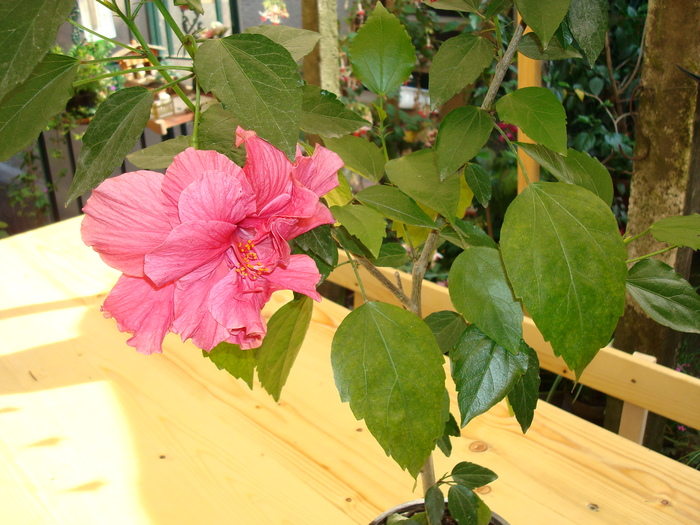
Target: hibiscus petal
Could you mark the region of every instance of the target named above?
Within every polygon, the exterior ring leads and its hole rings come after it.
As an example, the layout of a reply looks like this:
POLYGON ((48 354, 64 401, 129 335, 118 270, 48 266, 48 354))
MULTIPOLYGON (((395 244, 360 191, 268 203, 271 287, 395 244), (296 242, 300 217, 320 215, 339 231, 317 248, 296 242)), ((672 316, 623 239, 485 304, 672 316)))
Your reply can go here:
POLYGON ((217 171, 239 177, 241 169, 227 157, 215 151, 207 150, 196 150, 188 147, 186 150, 175 156, 172 163, 167 169, 162 185, 163 201, 167 210, 173 226, 180 223, 178 212, 178 204, 182 191, 195 181, 201 178, 204 173, 210 171, 217 171))
POLYGON ((126 274, 138 277, 144 275, 144 255, 165 241, 171 229, 165 209, 161 201, 161 185, 164 175, 150 171, 138 171, 128 173, 106 180, 95 189, 83 210, 86 214, 82 222, 81 233, 84 243, 92 247, 108 265, 126 274))
POLYGON ((253 280, 239 276, 235 271, 231 271, 228 277, 221 280, 213 287, 209 296, 209 309, 215 320, 226 327, 230 331, 234 333, 242 329, 248 334, 255 334, 264 335, 266 331, 266 324, 261 315, 261 311, 265 303, 269 300, 271 293, 268 285, 263 278, 253 280))
POLYGON ((126 342, 131 346, 135 347, 137 351, 144 354, 161 353, 163 340, 171 325, 173 317, 173 303, 174 285, 169 285, 159 288, 154 287, 147 279, 122 275, 106 299, 102 309, 106 318, 115 317, 120 331, 135 334, 126 342))
POLYGON ((320 197, 326 194, 338 185, 338 172, 344 165, 342 159, 335 153, 322 146, 316 146, 312 157, 297 157, 297 165, 293 171, 292 176, 320 197))
POLYGON ((316 289, 321 277, 314 261, 309 257, 305 255, 291 255, 286 268, 279 266, 272 272, 264 277, 270 284, 273 291, 288 289, 308 296, 317 301, 321 301, 321 297, 316 289))
POLYGON ((221 221, 236 224, 249 214, 255 212, 255 197, 242 171, 239 167, 240 174, 232 177, 230 173, 216 171, 205 172, 201 178, 193 182, 181 192, 179 202, 179 215, 182 222, 201 220, 221 221))
POLYGON ((144 268, 147 276, 158 286, 177 280, 200 267, 218 258, 222 259, 226 250, 230 248, 236 225, 230 223, 217 221, 192 221, 180 225, 173 229, 163 243, 146 255, 144 268))
POLYGON ((293 165, 286 157, 283 152, 257 136, 254 132, 246 131, 239 127, 237 131, 237 144, 246 143, 246 163, 243 169, 256 195, 257 208, 259 212, 267 206, 266 214, 274 213, 268 205, 274 199, 282 195, 289 194, 292 187, 292 179, 290 175, 292 171, 293 165))

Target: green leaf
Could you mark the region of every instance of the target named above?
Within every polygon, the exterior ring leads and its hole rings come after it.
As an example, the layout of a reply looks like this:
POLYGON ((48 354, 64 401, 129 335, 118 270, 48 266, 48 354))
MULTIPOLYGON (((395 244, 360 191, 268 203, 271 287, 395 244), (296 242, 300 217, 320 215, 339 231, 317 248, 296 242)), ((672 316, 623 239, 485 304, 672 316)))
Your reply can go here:
POLYGON ((451 472, 451 476, 455 482, 471 490, 485 486, 499 478, 497 475, 489 469, 481 466, 474 463, 463 461, 454 466, 451 472))
POLYGON ((83 138, 83 145, 77 163, 76 172, 67 199, 67 204, 87 191, 94 188, 111 175, 114 168, 120 164, 140 137, 148 121, 153 100, 153 92, 143 87, 130 87, 113 92, 98 108, 83 138))
POLYGON ((268 323, 268 331, 261 346, 255 352, 255 358, 257 362, 259 379, 262 387, 278 402, 283 387, 286 382, 293 364, 301 347, 310 323, 313 309, 313 299, 302 295, 299 299, 291 301, 283 306, 273 314, 268 323))
POLYGON ((387 242, 382 244, 378 257, 369 259, 371 263, 378 267, 398 267, 409 262, 410 259, 406 251, 401 244, 394 242, 387 242))
POLYGON ((515 0, 515 5, 519 13, 528 26, 535 32, 542 42, 549 42, 566 15, 569 8, 570 0, 515 0))
POLYGON ((507 274, 517 297, 521 299, 545 339, 551 342, 555 354, 563 357, 569 367, 579 375, 601 347, 607 344, 620 316, 623 312, 625 299, 626 251, 619 233, 617 222, 610 209, 596 196, 578 186, 548 182, 537 182, 528 186, 513 202, 506 213, 501 233, 501 251, 507 274))
POLYGON ((581 54, 572 46, 565 49, 561 44, 556 36, 551 39, 546 48, 542 44, 538 36, 533 32, 524 35, 518 47, 518 51, 525 56, 534 60, 560 60, 576 58, 581 58, 581 54))
POLYGON ((487 10, 485 14, 485 18, 490 19, 497 15, 502 13, 509 9, 512 5, 512 0, 491 0, 488 4, 487 10))
POLYGON ((456 520, 459 525, 478 525, 478 504, 479 498, 468 488, 458 485, 452 485, 448 492, 448 508, 452 517, 456 520))
POLYGON ((646 259, 638 262, 629 270, 627 281, 627 290, 648 315, 657 322, 678 331, 693 333, 700 333, 700 297, 693 286, 680 275, 670 266, 660 261, 653 259, 646 259))
POLYGON ((174 4, 177 6, 187 6, 192 10, 200 14, 205 14, 203 9, 201 0, 174 0, 174 4))
POLYGON ((452 445, 450 437, 461 437, 460 427, 454 417, 450 412, 448 421, 445 425, 445 429, 442 437, 437 441, 437 445, 445 456, 448 457, 451 455, 452 445))
POLYGON ((336 385, 344 402, 348 402, 356 418, 365 420, 368 428, 388 455, 392 456, 397 463, 416 477, 443 432, 445 422, 442 411, 445 387, 444 359, 428 326, 417 316, 399 307, 385 303, 369 302, 352 311, 338 327, 332 345, 331 359, 336 385))
POLYGON ((294 238, 294 242, 304 250, 317 254, 323 261, 332 266, 337 264, 338 257, 337 252, 338 250, 331 233, 331 225, 323 224, 299 236, 294 238))
POLYGON ((303 85, 302 114, 300 127, 306 132, 320 135, 324 137, 341 137, 353 132, 362 127, 372 125, 370 123, 346 107, 333 93, 323 90, 319 86, 303 85))
POLYGON ((500 118, 506 122, 518 126, 534 141, 562 154, 566 153, 567 136, 566 131, 566 114, 564 108, 557 98, 549 89, 541 87, 525 87, 512 92, 502 97, 496 104, 496 109, 500 118))
POLYGON ((604 46, 609 24, 609 0, 572 0, 568 11, 569 25, 572 34, 583 51, 588 63, 592 67, 604 46))
POLYGON ((470 247, 483 246, 497 249, 499 247, 492 238, 480 228, 468 221, 457 219, 451 224, 445 227, 441 230, 441 236, 445 239, 460 247, 465 250, 470 247))
POLYGON ((468 106, 455 109, 446 116, 439 127, 435 146, 439 171, 442 180, 458 170, 478 153, 488 140, 493 128, 493 120, 489 113, 479 108, 472 106, 468 106))
POLYGON ((419 203, 431 208, 450 221, 455 217, 459 201, 460 191, 460 175, 456 173, 446 179, 441 181, 436 162, 436 153, 432 150, 427 149, 417 151, 403 157, 389 161, 385 167, 389 179, 405 193, 419 203))
POLYGON ((446 354, 453 348, 466 328, 467 324, 464 318, 457 312, 446 310, 431 313, 424 319, 430 328, 442 352, 446 354))
POLYGON ((0 160, 7 160, 27 146, 44 130, 49 119, 64 109, 73 92, 72 83, 77 71, 79 63, 75 58, 49 53, 37 66, 27 79, 6 94, 0 103, 0 160))
POLYGON ((353 200, 352 190, 346 178, 339 172, 338 177, 339 185, 335 188, 323 196, 323 198, 326 202, 328 206, 343 206, 353 200))
POLYGON ((165 169, 169 167, 175 156, 182 152, 190 146, 190 136, 181 135, 175 138, 167 140, 129 154, 125 157, 135 166, 140 169, 153 170, 165 169))
POLYGON ((362 83, 371 91, 379 95, 385 95, 401 86, 409 77, 416 61, 416 54, 410 38, 405 29, 396 17, 387 11, 381 3, 377 3, 374 10, 365 23, 358 31, 349 49, 349 57, 354 73, 362 83))
POLYGON ((329 138, 324 138, 324 143, 326 147, 340 156, 346 167, 358 174, 374 182, 378 182, 384 176, 385 163, 385 159, 381 150, 373 143, 363 138, 350 135, 337 139, 329 138))
POLYGON ((374 256, 364 244, 356 237, 350 234, 344 227, 340 226, 335 228, 335 235, 342 248, 352 253, 358 254, 368 259, 374 257, 374 256))
POLYGON ((374 185, 366 188, 358 193, 355 198, 360 202, 393 220, 398 220, 406 224, 431 228, 436 228, 435 222, 418 206, 416 202, 396 187, 385 185, 374 185))
POLYGON ((522 335, 523 310, 520 304, 515 300, 502 265, 500 253, 497 249, 482 247, 474 247, 464 251, 455 259, 449 273, 449 291, 451 300, 456 310, 465 316, 468 321, 478 326, 480 330, 504 348, 514 354, 518 352, 522 335))
POLYGON ((523 353, 515 355, 503 348, 483 333, 474 325, 470 325, 463 333, 455 348, 450 353, 452 364, 452 375, 458 394, 458 403, 462 420, 462 428, 475 417, 487 411, 506 396, 520 377, 526 372, 528 361, 527 355, 523 353))
POLYGON ((521 341, 520 351, 528 356, 528 364, 526 373, 516 382, 508 396, 508 401, 524 434, 528 430, 534 417, 534 412, 536 408, 539 394, 540 378, 540 369, 539 360, 536 352, 523 341, 521 341))
POLYGON ((445 511, 445 499, 441 490, 437 485, 433 485, 426 491, 424 500, 425 502, 425 508, 429 525, 440 525, 443 516, 445 511))
POLYGON ((464 176, 467 183, 472 190, 479 203, 485 208, 488 204, 492 195, 492 188, 490 176, 482 166, 476 163, 469 163, 464 168, 464 176))
POLYGON ((424 4, 425 4, 436 9, 466 12, 479 12, 480 2, 479 0, 422 0, 424 4))
POLYGON ((263 35, 253 34, 237 34, 222 39, 208 40, 200 46, 194 60, 194 70, 204 90, 213 92, 227 110, 231 111, 240 121, 242 126, 256 131, 258 135, 283 151, 290 160, 294 160, 301 113, 302 94, 298 66, 286 49, 263 35))
POLYGON ((580 186, 587 189, 600 197, 610 207, 613 199, 613 188, 611 176, 603 164, 595 158, 590 157, 587 153, 571 149, 567 149, 567 156, 563 156, 537 144, 517 143, 518 147, 522 149, 531 157, 560 181, 580 186))
POLYGON ((245 29, 245 33, 254 34, 262 34, 274 42, 281 45, 287 49, 295 62, 297 62, 313 51, 322 36, 318 32, 282 25, 258 25, 260 26, 249 27, 245 29))
POLYGON ((31 1, 7 1, 0 3, 0 99, 29 77, 55 42, 58 30, 75 6, 75 0, 33 0, 31 1))
POLYGON ((492 62, 494 58, 494 46, 485 38, 476 36, 470 33, 463 33, 445 41, 434 56, 429 79, 429 95, 432 108, 435 109, 449 100, 467 86, 475 81, 492 62))
POLYGON ((660 242, 665 242, 674 246, 689 247, 695 250, 700 249, 700 214, 695 213, 691 215, 668 217, 658 221, 651 226, 650 230, 655 239, 660 242))
POLYGON ((229 111, 225 110, 222 104, 218 103, 208 107, 201 115, 199 126, 199 148, 213 150, 225 155, 239 166, 244 166, 246 157, 245 148, 242 144, 240 148, 236 146, 236 131, 240 124, 239 120, 229 111))
POLYGON ((254 350, 241 350, 239 346, 232 343, 222 342, 211 350, 210 352, 202 351, 204 357, 208 358, 216 365, 219 370, 225 370, 234 377, 243 380, 252 390, 256 365, 255 354, 254 350))
POLYGON ((365 206, 349 204, 341 207, 337 206, 331 207, 331 212, 336 220, 346 228, 348 232, 359 239, 370 251, 374 257, 378 257, 382 243, 382 239, 386 236, 386 222, 383 216, 372 209, 365 206))

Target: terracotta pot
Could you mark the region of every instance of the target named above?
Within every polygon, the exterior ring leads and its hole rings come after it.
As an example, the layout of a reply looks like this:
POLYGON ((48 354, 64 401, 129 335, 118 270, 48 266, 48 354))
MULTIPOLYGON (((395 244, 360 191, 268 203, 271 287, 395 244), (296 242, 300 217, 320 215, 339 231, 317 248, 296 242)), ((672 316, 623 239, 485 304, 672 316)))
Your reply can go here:
MULTIPOLYGON (((386 519, 391 515, 396 513, 405 514, 409 517, 414 513, 424 511, 424 499, 412 501, 404 503, 386 511, 372 521, 369 525, 386 525, 386 519)), ((503 518, 494 513, 493 514, 489 525, 510 525, 503 518)))

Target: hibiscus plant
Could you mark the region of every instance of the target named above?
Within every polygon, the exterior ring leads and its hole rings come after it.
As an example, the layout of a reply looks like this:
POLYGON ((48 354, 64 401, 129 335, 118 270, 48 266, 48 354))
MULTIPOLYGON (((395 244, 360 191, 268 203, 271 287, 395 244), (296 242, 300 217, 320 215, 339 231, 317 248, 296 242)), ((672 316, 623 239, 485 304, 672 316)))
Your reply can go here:
MULTIPOLYGON (((109 178, 134 146, 148 121, 154 92, 139 86, 114 91, 99 107, 84 137, 69 201, 91 190, 82 225, 82 239, 122 274, 102 307, 122 331, 134 334, 127 342, 145 355, 160 352, 168 331, 190 340, 217 365, 252 386, 255 370, 263 387, 277 399, 308 328, 318 285, 341 263, 364 268, 394 294, 399 305, 366 300, 342 321, 332 343, 332 366, 340 396, 398 465, 423 481, 427 513, 412 520, 439 524, 445 508, 441 486, 448 486, 449 509, 458 523, 487 523, 490 513, 472 489, 496 479, 490 470, 463 461, 439 481, 433 474, 431 454, 436 447, 449 454, 449 437, 505 397, 524 432, 532 420, 538 394, 539 372, 537 355, 522 339, 524 308, 553 348, 578 375, 611 338, 624 306, 626 289, 657 322, 685 332, 700 330, 700 298, 688 282, 651 255, 629 261, 626 246, 636 238, 622 238, 610 207, 614 195, 609 173, 597 159, 567 148, 566 117, 560 101, 545 87, 526 88, 498 97, 499 87, 518 49, 537 59, 561 59, 577 54, 592 64, 602 48, 607 27, 606 0, 514 0, 523 22, 512 24, 509 44, 501 45, 510 1, 443 0, 423 2, 435 7, 469 13, 490 22, 494 33, 462 33, 443 42, 431 65, 429 93, 433 109, 441 106, 490 69, 495 71, 482 107, 463 106, 443 116, 434 146, 389 161, 386 149, 351 133, 368 125, 385 146, 385 100, 410 77, 416 61, 415 49, 401 22, 378 1, 354 39, 348 55, 355 75, 377 97, 373 124, 349 110, 334 94, 302 82, 297 62, 313 49, 321 35, 290 27, 263 25, 229 37, 200 42, 180 30, 169 9, 173 5, 203 11, 198 0, 151 0, 187 51, 190 65, 162 66, 135 22, 145 1, 96 0, 128 25, 139 47, 111 42, 147 59, 194 113, 194 132, 128 155, 141 170, 109 178), (530 182, 507 209, 499 243, 461 217, 474 197, 484 205, 490 198, 489 176, 473 159, 494 132, 503 134, 497 121, 519 126, 535 143, 518 145, 548 170, 555 182, 530 182), (446 241, 463 249, 448 274, 452 310, 421 315, 421 284, 437 247, 446 241), (387 278, 377 268, 400 256, 412 261, 411 290, 387 278), (292 289, 295 297, 265 321, 260 312, 274 291, 292 289), (447 356, 457 392, 459 419, 451 415, 444 363, 447 356), (343 166, 374 183, 354 195, 342 174, 343 166), (220 102, 201 111, 200 92, 212 93, 220 102), (315 147, 299 141, 300 130, 321 140, 315 147), (195 94, 189 99, 180 84, 193 84, 195 94)), ((25 148, 72 96, 76 74, 91 63, 49 51, 59 27, 72 11, 75 0, 4 2, 0 16, 0 161, 25 148)), ((700 215, 662 219, 645 232, 673 247, 700 248, 700 215)))

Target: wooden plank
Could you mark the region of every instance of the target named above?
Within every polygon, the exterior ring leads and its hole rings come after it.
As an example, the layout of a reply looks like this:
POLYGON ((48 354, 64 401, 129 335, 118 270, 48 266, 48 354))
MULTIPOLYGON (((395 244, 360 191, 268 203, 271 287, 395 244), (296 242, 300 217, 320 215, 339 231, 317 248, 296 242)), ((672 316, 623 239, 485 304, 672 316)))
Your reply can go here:
MULTIPOLYGON (((700 429, 700 380, 654 363, 642 362, 631 355, 611 347, 604 347, 579 379, 580 383, 626 401, 630 402, 693 428, 700 429)), ((526 317, 523 324, 523 335, 526 342, 538 353, 541 367, 575 381, 575 374, 567 367, 562 359, 555 356, 549 343, 545 341, 531 318, 526 317)), ((423 290, 423 315, 426 316, 435 311, 453 309, 448 289, 431 282, 425 282, 423 290)), ((360 275, 369 298, 398 304, 398 300, 365 270, 360 268, 360 275)), ((329 277, 330 281, 352 290, 359 290, 356 278, 348 263, 336 269, 329 277)), ((381 273, 393 281, 396 270, 392 268, 380 268, 381 273)), ((404 290, 411 290, 409 274, 401 273, 404 290)), ((341 251, 338 258, 342 262, 347 260, 346 254, 341 251)))
MULTIPOLYGON (((541 72, 541 61, 531 59, 519 53, 517 54, 518 82, 518 89, 528 87, 538 87, 542 85, 541 72)), ((518 147, 518 156, 527 174, 527 180, 519 163, 517 168, 518 174, 518 193, 522 192, 529 182, 535 182, 540 180, 540 165, 522 150, 518 147)), ((518 127, 517 140, 521 142, 532 143, 534 142, 518 127)), ((520 22, 520 17, 518 16, 516 21, 520 22)), ((532 31, 528 27, 526 33, 532 31)))

